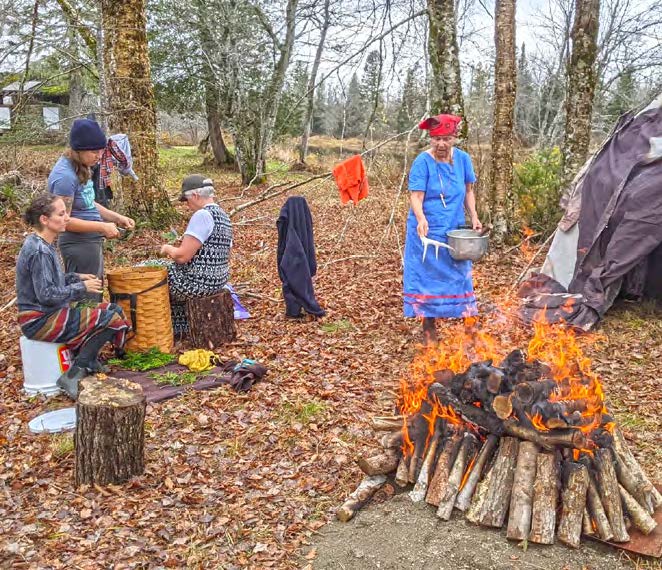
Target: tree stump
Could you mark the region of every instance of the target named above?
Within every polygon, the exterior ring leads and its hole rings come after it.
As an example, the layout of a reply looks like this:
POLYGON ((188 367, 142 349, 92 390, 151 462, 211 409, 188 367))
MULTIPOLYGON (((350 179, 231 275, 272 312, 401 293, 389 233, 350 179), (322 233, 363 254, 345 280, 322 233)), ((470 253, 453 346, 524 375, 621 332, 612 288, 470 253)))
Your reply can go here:
POLYGON ((144 470, 144 425, 146 402, 142 389, 139 385, 124 379, 105 379, 89 378, 81 381, 81 388, 76 407, 77 414, 75 438, 75 452, 76 456, 75 475, 76 485, 121 483, 134 476, 142 474, 144 470))
POLYGON ((187 299, 186 309, 190 335, 193 344, 199 348, 213 349, 226 343, 233 341, 236 337, 236 328, 234 318, 234 306, 231 294, 228 290, 224 290, 213 296, 187 299))

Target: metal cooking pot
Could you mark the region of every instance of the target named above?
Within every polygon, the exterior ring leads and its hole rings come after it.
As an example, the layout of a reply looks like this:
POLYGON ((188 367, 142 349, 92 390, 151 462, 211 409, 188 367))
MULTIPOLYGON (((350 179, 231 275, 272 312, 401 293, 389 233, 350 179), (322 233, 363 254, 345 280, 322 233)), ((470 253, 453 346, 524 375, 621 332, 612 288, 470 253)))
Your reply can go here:
POLYGON ((452 258, 456 260, 465 260, 478 261, 487 253, 489 237, 487 228, 480 232, 470 229, 457 229, 447 232, 448 242, 452 249, 449 252, 452 258))

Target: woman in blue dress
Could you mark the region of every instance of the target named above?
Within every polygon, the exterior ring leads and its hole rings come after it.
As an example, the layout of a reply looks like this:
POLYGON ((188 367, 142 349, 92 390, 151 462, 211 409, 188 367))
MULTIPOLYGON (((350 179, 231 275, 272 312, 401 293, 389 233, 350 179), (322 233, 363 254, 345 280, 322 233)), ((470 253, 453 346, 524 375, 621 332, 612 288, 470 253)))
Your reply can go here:
POLYGON ((429 345, 437 341, 435 318, 456 318, 477 314, 476 301, 473 290, 471 261, 454 261, 446 248, 430 245, 425 252, 422 237, 447 244, 447 232, 465 224, 465 208, 469 215, 473 229, 479 230, 483 227, 477 215, 473 188, 476 178, 471 160, 467 153, 455 147, 457 130, 462 118, 452 115, 439 115, 422 121, 418 128, 429 130, 431 148, 420 154, 413 162, 409 176, 409 184, 411 208, 408 216, 404 258, 404 313, 406 317, 422 317, 424 342, 429 345))

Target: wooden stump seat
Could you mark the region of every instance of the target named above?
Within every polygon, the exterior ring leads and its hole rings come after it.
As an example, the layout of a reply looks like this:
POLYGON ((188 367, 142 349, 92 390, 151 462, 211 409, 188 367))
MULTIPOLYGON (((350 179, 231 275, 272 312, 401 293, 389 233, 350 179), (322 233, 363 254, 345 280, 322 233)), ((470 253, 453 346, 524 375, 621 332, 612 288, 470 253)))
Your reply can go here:
POLYGON ((234 318, 234 306, 231 294, 226 289, 221 292, 212 296, 188 299, 186 303, 186 310, 190 336, 193 343, 197 348, 203 348, 211 350, 235 339, 237 334, 234 318))
POLYGON ((77 413, 75 439, 75 484, 97 484, 101 485, 120 483, 144 472, 144 425, 146 402, 141 386, 128 380, 111 378, 102 380, 93 377, 82 380, 76 408, 77 413))

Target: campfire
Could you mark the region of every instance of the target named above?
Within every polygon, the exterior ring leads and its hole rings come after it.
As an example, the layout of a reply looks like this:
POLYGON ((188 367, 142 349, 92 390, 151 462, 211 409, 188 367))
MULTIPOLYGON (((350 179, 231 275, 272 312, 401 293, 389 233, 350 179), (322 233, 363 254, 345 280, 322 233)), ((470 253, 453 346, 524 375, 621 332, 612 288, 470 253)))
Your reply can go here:
POLYGON ((662 505, 662 497, 633 456, 607 408, 602 386, 571 330, 538 323, 526 351, 517 349, 500 355, 494 338, 475 329, 476 320, 466 319, 464 334, 454 339, 454 350, 428 349, 413 363, 409 377, 402 380, 397 416, 373 418, 373 428, 387 433, 380 439, 385 452, 357 460, 366 477, 337 513, 340 520, 349 520, 385 481, 388 474, 395 473, 395 485, 414 485, 409 493, 412 501, 432 504, 441 520, 448 521, 454 509, 462 512, 469 521, 483 526, 500 528, 507 525, 507 538, 551 545, 556 538, 572 547, 579 547, 581 534, 619 543, 629 542, 629 529, 633 526, 648 535, 655 528, 654 511, 662 505))

